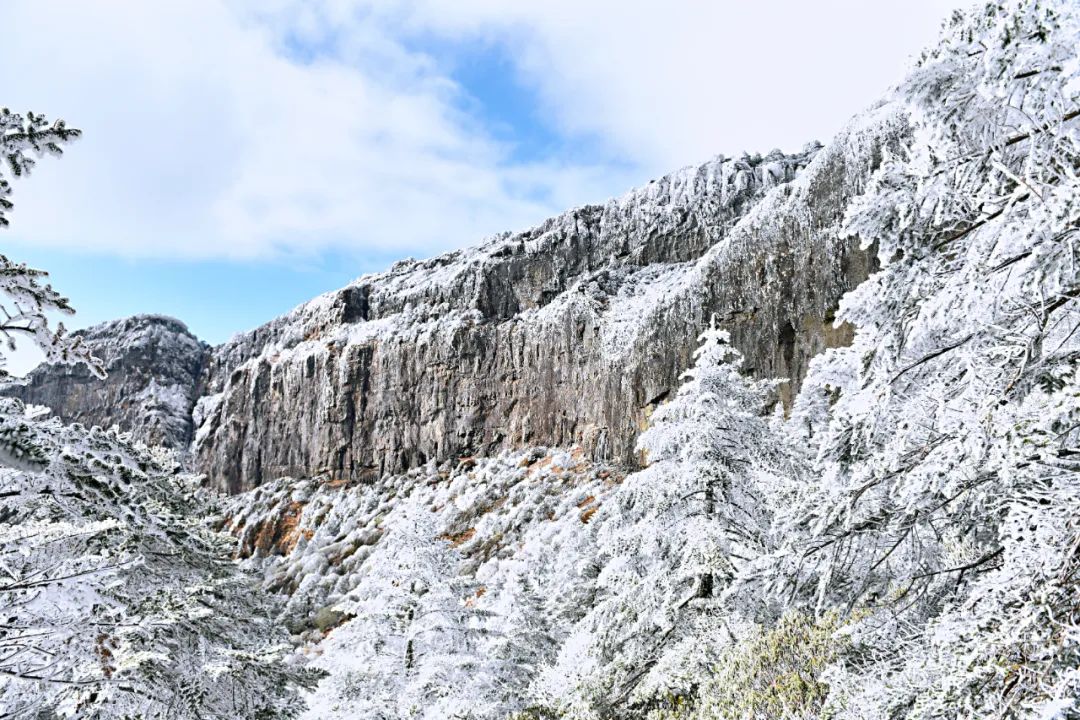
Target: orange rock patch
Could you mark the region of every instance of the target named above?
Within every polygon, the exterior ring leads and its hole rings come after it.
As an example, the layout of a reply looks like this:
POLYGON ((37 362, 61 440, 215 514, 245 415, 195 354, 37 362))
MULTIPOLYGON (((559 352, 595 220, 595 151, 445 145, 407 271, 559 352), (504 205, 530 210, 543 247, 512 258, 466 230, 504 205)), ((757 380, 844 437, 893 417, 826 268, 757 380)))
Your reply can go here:
POLYGON ((439 536, 440 539, 449 541, 453 547, 458 547, 471 539, 475 536, 476 532, 475 528, 471 527, 462 532, 455 534, 444 534, 439 536))
POLYGON ((260 523, 255 532, 253 540, 250 544, 250 549, 254 551, 283 555, 291 553, 302 536, 308 540, 312 537, 313 531, 309 529, 301 531, 298 527, 304 505, 300 502, 296 501, 288 504, 282 513, 275 519, 260 523))

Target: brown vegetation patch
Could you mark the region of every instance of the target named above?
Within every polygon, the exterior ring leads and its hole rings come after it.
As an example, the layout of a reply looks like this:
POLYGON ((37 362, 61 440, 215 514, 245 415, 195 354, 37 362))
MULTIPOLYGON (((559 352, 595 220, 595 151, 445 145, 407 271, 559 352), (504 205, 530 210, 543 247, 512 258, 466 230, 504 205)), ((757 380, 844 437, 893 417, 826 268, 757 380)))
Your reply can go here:
POLYGON ((499 509, 504 505, 507 499, 507 496, 502 496, 493 502, 482 506, 477 511, 476 517, 480 517, 499 509))
POLYGON ((301 502, 296 501, 288 504, 282 512, 275 518, 264 521, 256 526, 253 540, 244 548, 250 555, 254 552, 283 555, 291 553, 302 536, 309 540, 314 532, 310 530, 299 531, 298 526, 304 506, 301 502))
POLYGON ((580 519, 583 524, 587 524, 595 514, 599 508, 599 504, 595 504, 597 505, 593 505, 581 513, 580 519))
POLYGON ((101 633, 96 636, 94 651, 98 659, 101 668, 102 674, 105 679, 110 679, 115 671, 115 667, 112 662, 114 655, 112 651, 115 647, 115 643, 111 637, 105 633, 101 633))
POLYGON ((435 476, 426 481, 426 485, 429 487, 434 487, 449 481, 451 474, 447 471, 439 471, 435 476))
POLYGON ((454 534, 445 533, 439 536, 440 539, 449 541, 453 547, 458 547, 473 538, 476 532, 475 528, 471 527, 460 533, 454 534))
POLYGON ((332 608, 321 608, 315 615, 312 620, 312 624, 320 631, 324 639, 331 634, 331 632, 355 617, 355 615, 340 612, 332 608))
POLYGON ((625 476, 619 473, 615 473, 607 471, 603 471, 598 477, 603 480, 606 487, 610 488, 622 483, 625 478, 625 476))
POLYGON ((535 450, 529 452, 519 461, 518 466, 522 468, 529 467, 535 464, 543 455, 543 454, 535 450))
POLYGON ((473 607, 478 599, 482 597, 486 594, 486 586, 479 586, 476 591, 474 595, 466 599, 464 603, 466 607, 473 607))

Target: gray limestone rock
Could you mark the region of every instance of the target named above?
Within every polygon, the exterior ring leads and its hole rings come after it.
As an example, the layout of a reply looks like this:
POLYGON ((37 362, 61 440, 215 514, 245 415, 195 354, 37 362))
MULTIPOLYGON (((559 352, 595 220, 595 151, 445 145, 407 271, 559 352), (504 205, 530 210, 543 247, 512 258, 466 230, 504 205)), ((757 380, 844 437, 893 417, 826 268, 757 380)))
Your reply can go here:
POLYGON ((842 213, 880 157, 881 145, 898 139, 906 126, 884 107, 852 127, 827 148, 797 156, 774 155, 759 161, 721 159, 673 174, 607 204, 574 209, 524 233, 501 235, 475 248, 419 262, 406 261, 313 302, 214 351, 206 396, 197 411, 196 463, 220 485, 236 492, 277 476, 324 474, 353 481, 453 457, 493 454, 506 447, 581 445, 593 459, 634 464, 636 438, 653 408, 676 388, 701 331, 713 316, 729 330, 754 375, 790 377, 786 398, 804 376, 809 359, 826 347, 850 342, 851 329, 831 325, 838 299, 873 270, 873 253, 860 249, 858 239, 838 236, 842 213))

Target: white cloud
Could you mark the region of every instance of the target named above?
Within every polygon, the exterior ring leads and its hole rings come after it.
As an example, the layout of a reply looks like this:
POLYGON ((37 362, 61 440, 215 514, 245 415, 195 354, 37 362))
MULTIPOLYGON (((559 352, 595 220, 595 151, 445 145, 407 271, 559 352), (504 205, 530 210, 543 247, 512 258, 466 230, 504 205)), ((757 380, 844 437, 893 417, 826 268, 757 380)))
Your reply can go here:
POLYGON ((212 0, 148 3, 139 0, 81 3, 16 0, 5 5, 5 21, 19 31, 6 34, 5 52, 19 61, 0 63, 4 103, 64 117, 86 133, 58 166, 42 162, 34 178, 17 186, 11 233, 18 238, 51 245, 85 247, 127 255, 247 258, 351 246, 369 253, 428 253, 476 240, 483 234, 536 221, 554 210, 544 199, 566 183, 588 186, 601 176, 595 169, 550 164, 527 168, 508 164, 507 151, 456 109, 458 88, 425 59, 375 34, 375 25, 350 27, 349 46, 364 49, 363 58, 344 53, 303 63, 282 53, 284 27, 212 0))
POLYGON ((715 153, 765 152, 775 147, 795 151, 811 140, 827 141, 849 117, 873 102, 904 75, 909 60, 935 39, 941 23, 953 9, 969 5, 971 0, 906 0, 902 2, 867 2, 863 0, 671 0, 664 2, 613 0, 549 0, 525 3, 496 0, 409 0, 407 11, 397 4, 394 16, 407 27, 499 43, 513 49, 523 77, 540 91, 547 111, 569 132, 586 133, 608 143, 611 153, 661 168, 696 162, 715 153))
POLYGON ((58 0, 6 0, 5 62, 0 63, 1 103, 65 117, 86 134, 61 163, 42 163, 35 178, 16 187, 12 237, 37 243, 141 256, 246 258, 311 253, 342 246, 373 254, 426 254, 475 241, 486 233, 527 225, 560 208, 592 200, 663 171, 725 151, 800 147, 807 139, 826 137, 901 74, 905 55, 929 40, 951 0, 915 0, 896 4, 853 2, 626 2, 622 0, 515 2, 468 0, 345 1, 107 0, 81 4, 58 0), (415 49, 430 37, 457 44, 489 44, 511 55, 521 81, 535 88, 545 115, 566 134, 593 143, 596 165, 563 156, 523 165, 487 132, 481 120, 461 112, 462 91, 434 59, 415 49))

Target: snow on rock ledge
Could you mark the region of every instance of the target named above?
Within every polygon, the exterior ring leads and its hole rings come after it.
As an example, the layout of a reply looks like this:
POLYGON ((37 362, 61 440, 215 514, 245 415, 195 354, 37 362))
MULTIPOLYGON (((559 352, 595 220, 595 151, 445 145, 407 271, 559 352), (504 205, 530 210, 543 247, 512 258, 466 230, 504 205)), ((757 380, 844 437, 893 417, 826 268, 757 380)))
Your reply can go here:
POLYGON ((149 319, 121 321, 90 331, 96 337, 114 334, 103 346, 113 376, 100 387, 68 368, 41 370, 27 387, 8 391, 29 402, 51 405, 66 419, 133 429, 144 439, 178 446, 190 441, 192 462, 215 486, 236 493, 280 477, 331 476, 359 483, 462 456, 493 457, 504 451, 536 446, 581 447, 591 460, 635 466, 635 440, 653 407, 676 388, 700 332, 714 315, 728 329, 754 375, 788 377, 796 389, 811 358, 825 347, 849 342, 850 330, 831 326, 838 299, 870 273, 874 260, 855 238, 839 239, 838 227, 849 200, 858 193, 885 146, 897 142, 907 127, 889 106, 864 114, 826 148, 814 145, 797 154, 735 159, 721 158, 671 174, 603 205, 578 207, 524 232, 500 234, 476 246, 420 261, 407 260, 315 299, 208 352, 185 332, 159 324, 159 360, 137 349, 149 319))

